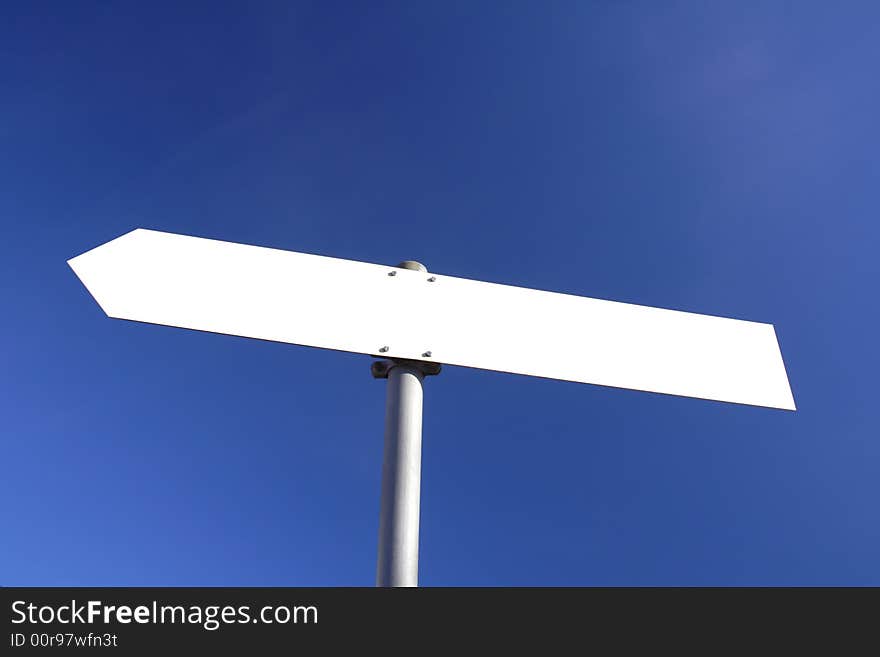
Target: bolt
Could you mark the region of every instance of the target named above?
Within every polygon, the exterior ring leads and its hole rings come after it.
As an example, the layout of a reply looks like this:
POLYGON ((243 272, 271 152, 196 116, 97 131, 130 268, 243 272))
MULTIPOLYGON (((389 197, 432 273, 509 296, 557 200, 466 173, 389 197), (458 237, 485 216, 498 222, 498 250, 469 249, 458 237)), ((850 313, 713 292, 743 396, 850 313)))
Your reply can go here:
POLYGON ((432 356, 432 352, 430 351, 426 351, 421 355, 424 357, 430 357, 432 356))
POLYGON ((396 276, 397 271, 390 271, 389 273, 388 271, 388 276, 396 276))
POLYGON ((380 346, 379 352, 384 353, 388 351, 390 347, 386 346, 382 346, 381 348, 380 346))
POLYGON ((436 277, 432 276, 428 278, 428 282, 434 282, 436 281, 436 277))

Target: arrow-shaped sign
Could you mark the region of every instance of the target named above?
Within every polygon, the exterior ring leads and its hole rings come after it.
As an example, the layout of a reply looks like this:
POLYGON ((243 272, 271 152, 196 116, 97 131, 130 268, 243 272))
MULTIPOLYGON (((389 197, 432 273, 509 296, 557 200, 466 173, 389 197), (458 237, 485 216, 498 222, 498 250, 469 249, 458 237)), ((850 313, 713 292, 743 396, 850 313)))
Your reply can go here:
POLYGON ((715 400, 794 410, 795 406, 773 325, 535 290, 340 259, 154 231, 138 229, 70 260, 69 264, 109 317, 401 359, 409 359, 715 400))

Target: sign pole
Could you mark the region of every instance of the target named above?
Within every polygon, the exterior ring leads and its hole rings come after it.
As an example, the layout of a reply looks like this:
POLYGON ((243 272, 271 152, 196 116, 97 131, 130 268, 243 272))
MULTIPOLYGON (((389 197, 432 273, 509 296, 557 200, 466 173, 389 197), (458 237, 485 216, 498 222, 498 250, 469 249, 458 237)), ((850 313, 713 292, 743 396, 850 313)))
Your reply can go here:
MULTIPOLYGON (((373 377, 387 379, 383 465, 378 544, 376 587, 414 587, 418 585, 418 563, 423 396, 423 380, 425 376, 438 374, 441 368, 438 364, 397 359, 372 363, 373 377)), ((400 268, 426 272, 425 266, 410 260, 399 264, 400 268)))
POLYGON ((382 587, 413 587, 418 585, 418 550, 420 503, 420 482, 422 429, 423 375, 417 368, 392 363, 388 376, 386 406, 385 432, 376 585, 382 587))

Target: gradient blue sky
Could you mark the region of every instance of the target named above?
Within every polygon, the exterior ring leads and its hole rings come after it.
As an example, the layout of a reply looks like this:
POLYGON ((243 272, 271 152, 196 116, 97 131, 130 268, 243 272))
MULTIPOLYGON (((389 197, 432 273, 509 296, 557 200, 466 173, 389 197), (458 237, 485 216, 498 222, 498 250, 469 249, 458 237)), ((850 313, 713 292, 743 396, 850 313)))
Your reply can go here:
POLYGON ((420 583, 427 585, 880 585, 880 413, 877 403, 880 145, 880 9, 875 2, 695 2, 97 3, 17 3, 0 9, 0 277, 4 310, 0 330, 0 525, 0 585, 371 585, 374 580, 382 448, 384 383, 370 378, 368 357, 106 319, 65 261, 136 226, 379 263, 415 258, 441 273, 775 324, 799 410, 795 413, 453 368, 426 384, 420 583))

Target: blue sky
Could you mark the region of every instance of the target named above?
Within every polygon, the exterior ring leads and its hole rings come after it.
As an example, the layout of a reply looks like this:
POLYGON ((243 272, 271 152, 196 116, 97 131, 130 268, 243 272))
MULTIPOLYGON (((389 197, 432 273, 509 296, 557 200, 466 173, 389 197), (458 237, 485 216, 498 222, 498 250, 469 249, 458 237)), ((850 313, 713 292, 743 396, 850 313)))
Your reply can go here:
POLYGON ((417 259, 439 273, 775 324, 798 407, 796 413, 454 368, 426 382, 420 580, 423 585, 880 585, 880 412, 877 405, 880 166, 878 159, 880 12, 875 3, 689 2, 481 2, 428 3, 29 3, 3 7, 0 34, 0 277, 5 310, 0 325, 0 524, 0 583, 7 585, 371 585, 374 581, 381 467, 384 384, 369 377, 369 357, 109 320, 66 265, 66 260, 137 226, 378 263, 417 259))

